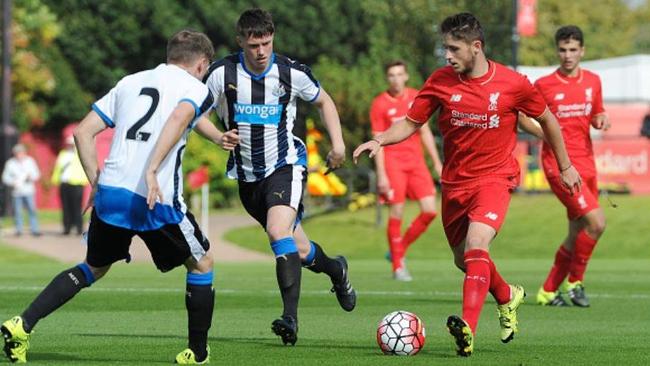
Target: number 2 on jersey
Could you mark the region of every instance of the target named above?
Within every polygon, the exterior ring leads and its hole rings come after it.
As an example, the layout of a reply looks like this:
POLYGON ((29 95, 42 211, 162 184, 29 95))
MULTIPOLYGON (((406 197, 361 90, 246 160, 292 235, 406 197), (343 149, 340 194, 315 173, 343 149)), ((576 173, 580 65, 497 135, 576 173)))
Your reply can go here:
POLYGON ((146 87, 141 89, 140 95, 146 95, 152 97, 152 103, 148 110, 146 114, 135 123, 132 127, 127 130, 126 139, 146 142, 152 134, 148 132, 139 132, 139 130, 143 125, 147 123, 153 114, 156 109, 159 102, 159 93, 157 89, 153 88, 146 87))

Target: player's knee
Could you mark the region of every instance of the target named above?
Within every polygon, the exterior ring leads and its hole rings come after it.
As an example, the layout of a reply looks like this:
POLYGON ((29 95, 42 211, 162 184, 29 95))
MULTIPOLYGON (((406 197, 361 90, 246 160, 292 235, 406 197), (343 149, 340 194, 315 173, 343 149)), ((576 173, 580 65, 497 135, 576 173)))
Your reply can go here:
POLYGON ((465 250, 479 249, 488 250, 491 238, 484 235, 476 234, 471 234, 466 237, 465 250))
POLYGON ((389 213, 390 217, 396 218, 400 218, 403 217, 403 212, 404 210, 403 205, 392 205, 391 207, 390 205, 389 213))
POLYGON ((589 221, 585 229, 591 236, 597 238, 601 236, 605 230, 606 226, 606 221, 604 217, 605 216, 599 216, 594 219, 589 221))
POLYGON ((285 225, 273 224, 269 224, 267 227, 267 234, 270 240, 272 241, 276 241, 293 235, 290 229, 284 226, 285 225))
POLYGON ((90 265, 86 265, 90 270, 94 278, 94 281, 96 281, 103 277, 109 270, 111 267, 111 265, 100 267, 94 267, 90 265))

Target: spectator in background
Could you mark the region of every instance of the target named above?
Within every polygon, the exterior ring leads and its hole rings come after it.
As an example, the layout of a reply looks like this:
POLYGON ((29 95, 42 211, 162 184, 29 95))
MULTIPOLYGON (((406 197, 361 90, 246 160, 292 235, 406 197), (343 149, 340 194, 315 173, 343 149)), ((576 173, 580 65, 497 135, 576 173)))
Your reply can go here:
POLYGON ((58 155, 53 171, 51 181, 55 185, 59 185, 59 190, 62 209, 63 235, 69 235, 73 226, 79 236, 82 232, 82 227, 83 223, 82 214, 82 203, 84 187, 87 185, 88 181, 80 161, 74 142, 74 137, 71 135, 66 137, 64 147, 58 155))
POLYGON ((30 227, 32 235, 37 236, 41 235, 36 215, 35 198, 35 183, 40 177, 40 172, 34 159, 27 154, 25 146, 21 144, 17 144, 12 149, 14 156, 6 162, 2 175, 2 182, 10 188, 12 192, 15 221, 16 235, 21 236, 23 228, 23 205, 25 205, 29 215, 30 227))

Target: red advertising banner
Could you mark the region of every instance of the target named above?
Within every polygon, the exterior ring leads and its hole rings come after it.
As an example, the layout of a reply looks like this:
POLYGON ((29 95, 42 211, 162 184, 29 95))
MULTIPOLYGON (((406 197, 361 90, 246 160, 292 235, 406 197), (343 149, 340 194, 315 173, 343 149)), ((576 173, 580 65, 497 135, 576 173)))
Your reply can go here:
POLYGON ((650 171, 649 167, 650 147, 650 139, 642 137, 628 140, 609 140, 594 141, 594 151, 600 189, 615 186, 622 188, 627 188, 633 194, 650 194, 650 171))
POLYGON ((537 17, 536 8, 537 0, 518 0, 517 25, 517 30, 520 36, 526 37, 535 36, 537 28, 537 17))

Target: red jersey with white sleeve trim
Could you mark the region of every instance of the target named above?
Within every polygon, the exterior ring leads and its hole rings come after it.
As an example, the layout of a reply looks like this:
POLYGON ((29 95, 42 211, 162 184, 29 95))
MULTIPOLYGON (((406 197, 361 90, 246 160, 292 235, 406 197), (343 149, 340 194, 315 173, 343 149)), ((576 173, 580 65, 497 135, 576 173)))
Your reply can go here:
POLYGON ((445 160, 441 179, 446 188, 462 188, 471 187, 491 181, 518 183, 519 173, 519 165, 513 154, 516 144, 517 118, 519 111, 534 118, 541 116, 548 107, 541 96, 525 76, 493 61, 489 61, 489 68, 487 73, 481 77, 468 79, 465 75, 455 73, 451 66, 440 68, 431 75, 418 94, 406 117, 417 123, 425 123, 436 110, 440 110, 438 121, 440 130, 442 134, 445 160))
MULTIPOLYGON (((553 73, 537 80, 534 85, 540 92, 559 123, 567 150, 572 163, 583 177, 592 177, 596 175, 592 144, 590 133, 591 119, 596 115, 604 112, 601 83, 600 78, 595 74, 589 71, 581 69, 576 77, 568 77, 557 70, 553 73)), ((548 143, 544 143, 542 151, 542 161, 546 175, 550 177, 560 176, 552 149, 548 143)))
MULTIPOLYGON (((412 88, 405 88, 403 94, 398 97, 391 96, 387 91, 380 94, 374 99, 370 109, 370 115, 371 129, 374 134, 384 132, 393 124, 406 118, 406 114, 411 107, 418 91, 412 88)), ((384 147, 384 158, 392 160, 399 161, 406 163, 419 158, 424 159, 420 134, 420 130, 398 144, 390 145, 384 147)))

